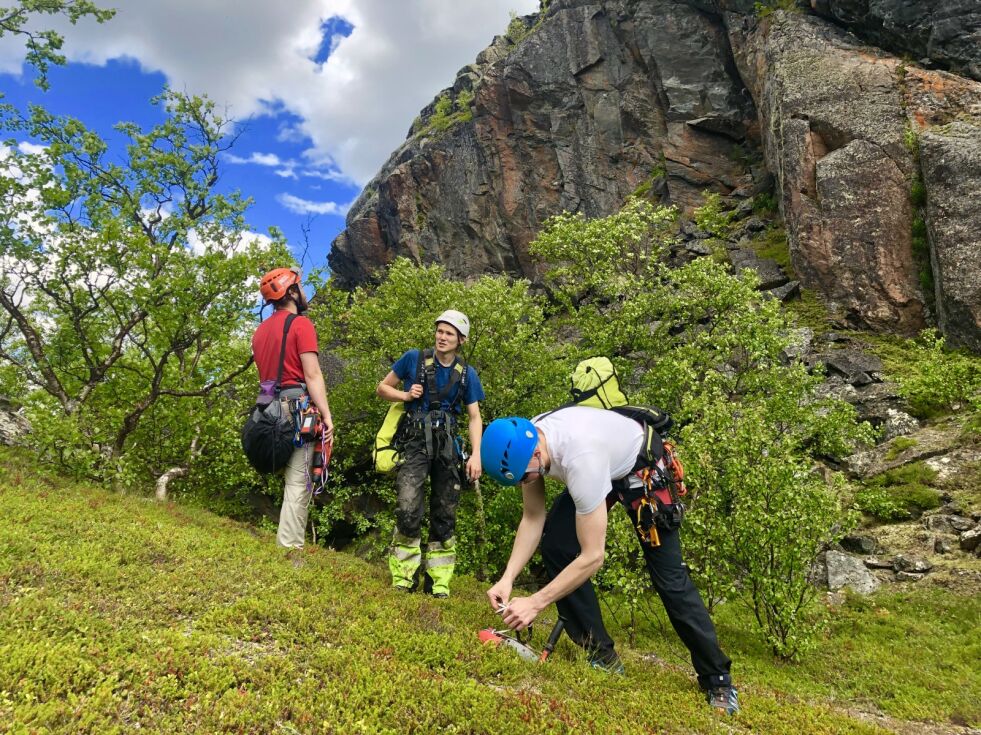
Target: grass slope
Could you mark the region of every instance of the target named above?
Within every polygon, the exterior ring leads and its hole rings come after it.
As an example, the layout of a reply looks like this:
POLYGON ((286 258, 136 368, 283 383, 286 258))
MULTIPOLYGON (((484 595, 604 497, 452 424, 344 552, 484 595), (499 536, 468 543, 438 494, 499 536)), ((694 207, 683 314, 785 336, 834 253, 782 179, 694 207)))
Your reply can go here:
POLYGON ((622 647, 629 674, 623 679, 590 670, 566 639, 546 666, 527 665, 506 653, 478 647, 475 630, 494 623, 477 581, 460 577, 449 601, 390 592, 386 571, 347 554, 309 548, 297 568, 274 545, 273 535, 201 511, 109 493, 33 470, 27 456, 0 449, 0 730, 16 733, 212 732, 329 733, 795 733, 958 732, 954 723, 978 724, 981 693, 976 666, 981 657, 977 636, 981 602, 936 590, 917 590, 836 607, 828 635, 815 655, 801 666, 777 665, 757 639, 746 613, 731 605, 718 612, 720 635, 733 659, 745 709, 735 718, 718 717, 704 705, 677 637, 655 616, 645 623, 634 648, 622 647))

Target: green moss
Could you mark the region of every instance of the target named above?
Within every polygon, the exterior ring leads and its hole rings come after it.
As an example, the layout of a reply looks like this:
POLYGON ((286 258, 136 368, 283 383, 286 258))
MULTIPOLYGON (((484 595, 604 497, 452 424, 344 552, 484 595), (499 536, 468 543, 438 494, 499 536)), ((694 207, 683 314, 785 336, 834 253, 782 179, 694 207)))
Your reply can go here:
POLYGON ((940 493, 932 486, 936 483, 937 473, 923 462, 916 462, 883 473, 872 478, 856 493, 855 502, 858 509, 883 521, 905 520, 918 517, 925 511, 940 507, 940 493))
POLYGON ((650 198, 651 193, 656 191, 656 184, 667 175, 663 161, 655 165, 647 179, 640 183, 632 193, 632 196, 650 198))
MULTIPOLYGON (((650 731, 724 733, 734 724, 748 732, 869 734, 882 731, 847 712, 849 701, 884 711, 913 733, 918 721, 958 719, 969 726, 981 725, 981 684, 976 676, 976 625, 981 612, 981 598, 927 587, 852 601, 837 609, 807 611, 827 616, 827 632, 811 656, 798 665, 777 664, 756 631, 751 612, 739 604, 720 604, 714 616, 725 649, 737 663, 744 710, 724 723, 709 710, 693 681, 684 647, 667 625, 657 602, 636 621, 636 645, 625 645, 627 622, 616 599, 604 596, 604 616, 627 666, 627 677, 611 677, 588 669, 581 651, 564 638, 547 665, 530 665, 507 653, 477 645, 476 630, 499 622, 486 605, 485 585, 459 575, 449 601, 389 592, 387 571, 344 553, 308 547, 292 565, 269 533, 181 505, 153 503, 66 481, 25 452, 0 448, 0 718, 17 732, 86 733, 131 732, 477 732, 495 734, 650 731), (957 687, 937 687, 939 680, 961 682, 957 687)), ((556 611, 547 609, 532 641, 539 647, 556 611)))
POLYGON ((760 19, 768 17, 780 9, 789 12, 800 12, 795 0, 758 0, 754 6, 755 13, 760 19))
POLYGON ((756 195, 753 199, 753 212, 759 215, 775 214, 778 210, 778 201, 772 193, 764 192, 756 195))
POLYGON ((762 258, 770 258, 777 262, 784 270, 791 277, 794 273, 786 230, 782 225, 772 226, 758 235, 751 243, 756 254, 762 258))
POLYGON ((821 300, 817 292, 810 289, 800 288, 801 298, 787 303, 785 307, 792 316, 797 325, 810 328, 817 334, 822 334, 831 330, 830 315, 827 307, 821 300))
POLYGON ((904 451, 917 445, 917 441, 909 437, 898 437, 893 439, 886 454, 886 460, 893 460, 899 457, 904 451))

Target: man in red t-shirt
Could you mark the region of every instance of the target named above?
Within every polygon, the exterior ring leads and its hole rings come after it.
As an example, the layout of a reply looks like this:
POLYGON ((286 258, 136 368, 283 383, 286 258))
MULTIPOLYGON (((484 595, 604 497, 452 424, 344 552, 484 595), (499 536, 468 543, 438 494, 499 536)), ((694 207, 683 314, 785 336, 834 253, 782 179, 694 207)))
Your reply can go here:
MULTIPOLYGON (((329 442, 333 437, 333 425, 324 382, 319 363, 317 334, 313 323, 303 315, 309 305, 302 289, 299 268, 270 270, 261 280, 260 291, 266 302, 274 306, 274 313, 259 325, 252 338, 252 351, 259 373, 260 381, 277 379, 284 324, 288 314, 297 314, 288 331, 281 381, 281 398, 290 399, 307 394, 320 413, 325 429, 324 441, 329 442)), ((286 467, 284 494, 277 535, 277 544, 289 548, 303 547, 310 499, 306 481, 308 460, 307 446, 301 446, 294 451, 286 467)))

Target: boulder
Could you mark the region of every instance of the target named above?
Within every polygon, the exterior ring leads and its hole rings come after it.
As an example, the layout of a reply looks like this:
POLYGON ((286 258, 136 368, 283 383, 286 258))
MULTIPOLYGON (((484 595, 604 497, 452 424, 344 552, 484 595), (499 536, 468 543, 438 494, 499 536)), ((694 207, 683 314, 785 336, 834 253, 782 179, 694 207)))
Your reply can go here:
POLYGON ((896 582, 916 582, 923 578, 924 574, 904 571, 898 571, 895 575, 896 582))
POLYGON ((893 560, 893 568, 898 572, 903 572, 921 574, 928 572, 933 569, 933 564, 926 559, 899 554, 893 560))
POLYGON ((782 302, 786 302, 792 300, 800 295, 800 281, 792 280, 783 285, 764 292, 769 296, 782 302))
POLYGON ((885 559, 873 556, 871 556, 864 559, 863 562, 866 567, 870 569, 893 569, 893 563, 891 559, 885 559))
POLYGON ((0 396, 0 445, 19 445, 31 430, 30 424, 17 407, 7 398, 0 396))
POLYGON ((758 290, 767 290, 782 286, 788 283, 789 279, 783 269, 775 260, 768 258, 760 258, 751 250, 735 250, 727 253, 736 273, 746 269, 753 270, 759 281, 758 290))
POLYGON ((862 561, 851 555, 834 551, 827 551, 826 558, 829 590, 835 591, 847 587, 861 595, 867 595, 877 590, 880 585, 878 580, 871 574, 862 561))
POLYGON ((977 550, 981 545, 981 528, 974 528, 960 534, 959 541, 959 545, 961 549, 968 552, 977 550))
POLYGON ((887 442, 870 450, 854 454, 845 460, 846 467, 853 476, 867 478, 909 463, 935 457, 949 452, 957 443, 959 432, 957 428, 935 426, 922 428, 908 436, 916 442, 896 453, 893 442, 887 442))
POLYGON ((846 535, 840 542, 842 547, 845 551, 863 555, 868 555, 874 553, 877 545, 874 538, 870 536, 856 535, 846 535))

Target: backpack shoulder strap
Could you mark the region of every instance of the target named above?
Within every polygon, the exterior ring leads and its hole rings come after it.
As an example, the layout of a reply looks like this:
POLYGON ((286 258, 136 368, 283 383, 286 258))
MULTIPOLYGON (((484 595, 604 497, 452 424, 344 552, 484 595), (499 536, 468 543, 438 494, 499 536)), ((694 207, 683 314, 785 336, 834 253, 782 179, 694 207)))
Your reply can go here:
POLYGON ((467 365, 464 359, 456 355, 452 369, 451 375, 443 389, 438 396, 441 402, 451 391, 455 385, 459 384, 459 389, 454 397, 453 405, 461 403, 464 398, 467 376, 467 365))
POLYGON ((283 330, 281 346, 276 380, 274 388, 277 395, 279 394, 284 366, 287 339, 288 333, 293 322, 297 315, 293 313, 289 313, 286 317, 283 330))

